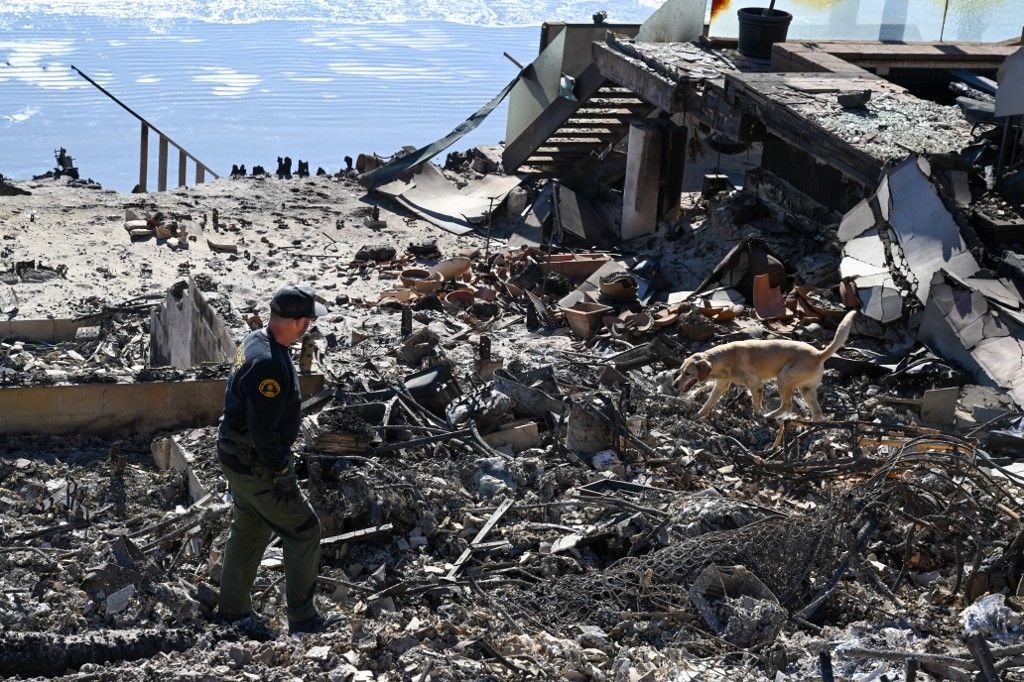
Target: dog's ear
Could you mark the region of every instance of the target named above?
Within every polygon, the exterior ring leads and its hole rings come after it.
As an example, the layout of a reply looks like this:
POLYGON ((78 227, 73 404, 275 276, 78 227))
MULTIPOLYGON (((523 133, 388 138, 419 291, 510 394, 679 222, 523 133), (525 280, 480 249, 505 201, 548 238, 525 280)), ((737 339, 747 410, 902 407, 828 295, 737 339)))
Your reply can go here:
POLYGON ((700 358, 695 362, 698 372, 698 378, 701 382, 707 379, 712 368, 712 363, 706 359, 700 358))

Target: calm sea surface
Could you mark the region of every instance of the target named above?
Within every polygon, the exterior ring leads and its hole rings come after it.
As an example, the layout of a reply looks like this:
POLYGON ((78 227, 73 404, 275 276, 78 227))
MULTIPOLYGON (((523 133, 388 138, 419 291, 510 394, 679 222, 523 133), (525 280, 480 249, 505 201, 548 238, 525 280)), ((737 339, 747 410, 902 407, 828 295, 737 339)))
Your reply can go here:
MULTIPOLYGON (((83 173, 114 189, 129 190, 137 180, 139 124, 74 73, 71 64, 93 77, 217 172, 225 175, 234 163, 261 164, 272 171, 280 154, 334 171, 344 166, 343 157, 369 151, 388 156, 404 145, 420 146, 446 134, 496 94, 518 71, 501 53, 506 51, 524 64, 536 57, 540 23, 546 20, 589 21, 594 12, 608 8, 616 21, 641 22, 660 4, 657 0, 628 0, 610 5, 593 0, 135 0, 5 0, 0 3, 0 174, 21 179, 53 168, 52 150, 65 146, 83 173)), ((453 149, 500 141, 504 136, 505 111, 503 106, 453 149)), ((151 183, 155 182, 155 135, 151 135, 151 183)), ((172 161, 170 177, 176 179, 176 162, 172 161)))
MULTIPOLYGON (((0 3, 0 174, 20 180, 53 168, 53 149, 66 147, 83 174, 111 188, 128 191, 137 181, 139 123, 70 70, 72 64, 89 74, 221 175, 235 163, 260 164, 273 171, 277 155, 307 160, 332 172, 344 166, 343 157, 369 151, 388 156, 404 145, 420 146, 446 134, 500 90, 518 71, 502 54, 503 50, 525 64, 536 56, 541 21, 589 22, 594 11, 609 10, 609 21, 642 23, 661 2, 657 0, 629 0, 610 3, 596 0, 224 0, 6 0, 0 3)), ((937 39, 943 2, 930 0, 781 0, 776 5, 797 15, 790 32, 794 38, 849 33, 848 37, 878 38, 879 23, 902 21, 914 25, 901 33, 907 38, 937 39)), ((1019 34, 1024 18, 1024 0, 951 0, 945 38, 997 40, 1019 34)), ((504 136, 504 105, 453 149, 500 141, 504 136)), ((734 12, 730 10, 711 29, 717 35, 735 34, 734 12)), ((155 184, 155 135, 151 135, 150 183, 155 184)), ((171 184, 177 178, 172 151, 171 184)), ((765 3, 739 1, 731 7, 765 3)))
MULTIPOLYGON (((52 149, 66 146, 82 173, 116 189, 129 190, 137 180, 139 126, 137 121, 70 70, 71 63, 93 77, 221 175, 234 163, 261 164, 273 171, 276 157, 287 155, 336 172, 346 156, 368 151, 389 155, 406 143, 419 146, 445 134, 494 95, 518 70, 502 56, 502 49, 528 62, 537 47, 537 27, 481 27, 435 22, 346 25, 283 20, 236 25, 186 21, 165 22, 158 29, 120 20, 44 17, 16 30, 17 38, 0 37, 0 174, 21 179, 52 168, 52 149)), ((503 139, 505 114, 500 109, 456 148, 503 139)))

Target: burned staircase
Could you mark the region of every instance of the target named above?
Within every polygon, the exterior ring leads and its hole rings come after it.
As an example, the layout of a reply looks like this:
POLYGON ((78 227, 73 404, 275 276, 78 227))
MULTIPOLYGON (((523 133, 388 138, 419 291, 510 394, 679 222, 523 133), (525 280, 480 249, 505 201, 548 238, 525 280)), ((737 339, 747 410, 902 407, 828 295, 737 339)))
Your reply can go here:
POLYGON ((522 173, 547 177, 569 176, 585 159, 602 157, 608 148, 620 141, 628 132, 630 121, 648 116, 655 108, 628 89, 616 85, 602 76, 596 65, 591 64, 576 78, 575 101, 558 97, 513 141, 507 145, 503 155, 503 164, 507 173, 516 170, 522 173))

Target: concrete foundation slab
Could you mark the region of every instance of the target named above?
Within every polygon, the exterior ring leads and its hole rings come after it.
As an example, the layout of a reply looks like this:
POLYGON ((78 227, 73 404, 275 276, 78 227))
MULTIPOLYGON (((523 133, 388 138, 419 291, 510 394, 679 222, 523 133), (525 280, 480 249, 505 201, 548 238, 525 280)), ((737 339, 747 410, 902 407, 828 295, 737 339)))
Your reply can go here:
MULTIPOLYGON (((215 424, 222 411, 225 380, 210 380, 119 384, 90 384, 0 388, 0 435, 44 434, 48 435, 149 433, 160 430, 215 424)), ((300 375, 300 383, 304 398, 323 390, 324 375, 300 375)))
POLYGON ((101 316, 91 316, 74 319, 36 319, 14 320, 0 320, 0 340, 8 341, 13 340, 52 343, 75 340, 79 328, 96 326, 101 323, 101 316))

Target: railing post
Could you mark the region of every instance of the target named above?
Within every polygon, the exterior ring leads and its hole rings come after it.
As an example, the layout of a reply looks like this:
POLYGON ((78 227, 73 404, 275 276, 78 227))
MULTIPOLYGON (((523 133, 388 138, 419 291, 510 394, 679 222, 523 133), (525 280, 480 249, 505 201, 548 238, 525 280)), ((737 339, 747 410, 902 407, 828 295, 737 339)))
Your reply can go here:
POLYGON ((183 149, 179 149, 178 168, 178 187, 182 187, 186 185, 186 171, 187 157, 186 153, 183 149))
POLYGON ((140 149, 139 172, 139 189, 142 193, 147 191, 148 161, 148 139, 149 127, 145 122, 141 122, 140 149))
POLYGON ((168 156, 168 140, 165 136, 161 135, 159 141, 158 177, 158 191, 162 192, 167 190, 168 156))
POLYGON ((158 168, 158 191, 167 191, 168 148, 171 144, 179 153, 178 186, 185 186, 187 174, 187 159, 192 158, 196 163, 196 184, 202 184, 208 169, 215 179, 219 176, 193 156, 187 153, 183 148, 168 137, 160 130, 99 84, 72 64, 70 68, 110 99, 140 121, 140 152, 138 189, 142 192, 148 192, 148 140, 150 127, 159 135, 158 168))

